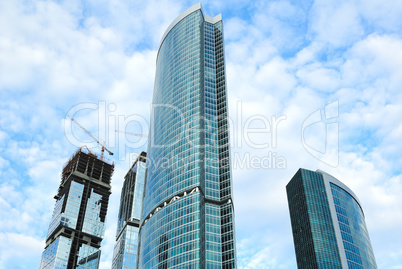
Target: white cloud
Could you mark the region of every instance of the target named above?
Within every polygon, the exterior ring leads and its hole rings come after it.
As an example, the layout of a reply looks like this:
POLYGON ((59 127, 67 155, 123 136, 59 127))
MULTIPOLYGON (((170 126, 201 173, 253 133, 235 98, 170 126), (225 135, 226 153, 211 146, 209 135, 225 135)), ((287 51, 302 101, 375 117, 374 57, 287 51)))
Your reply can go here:
POLYGON ((375 28, 379 32, 389 31, 396 32, 400 33, 402 23, 400 19, 400 15, 402 11, 402 5, 400 1, 386 1, 386 2, 379 0, 369 0, 367 1, 359 1, 359 8, 366 23, 371 27, 375 28))
POLYGON ((0 240, 2 243, 0 246, 0 267, 5 268, 14 268, 29 269, 33 267, 39 267, 42 248, 43 244, 41 239, 33 237, 20 234, 12 233, 5 233, 1 232, 0 235, 0 240), (30 266, 20 262, 23 261, 22 260, 26 260, 30 261, 30 266))
POLYGON ((282 51, 286 51, 288 49, 294 49, 299 47, 304 41, 304 36, 303 27, 301 27, 306 20, 306 14, 302 7, 293 5, 288 1, 275 1, 265 2, 256 2, 256 11, 253 15, 253 24, 268 37, 275 46, 277 48, 282 51))
POLYGON ((322 64, 314 63, 315 64, 306 65, 301 68, 297 71, 297 75, 300 80, 302 85, 306 87, 311 88, 317 91, 324 91, 331 92, 338 89, 340 84, 339 79, 340 81, 340 75, 338 71, 321 65, 322 64))
POLYGON ((335 47, 343 47, 352 44, 364 35, 364 30, 358 9, 354 1, 315 1, 311 10, 311 18, 309 22, 309 34, 311 35, 311 39, 319 42, 323 42, 335 47))

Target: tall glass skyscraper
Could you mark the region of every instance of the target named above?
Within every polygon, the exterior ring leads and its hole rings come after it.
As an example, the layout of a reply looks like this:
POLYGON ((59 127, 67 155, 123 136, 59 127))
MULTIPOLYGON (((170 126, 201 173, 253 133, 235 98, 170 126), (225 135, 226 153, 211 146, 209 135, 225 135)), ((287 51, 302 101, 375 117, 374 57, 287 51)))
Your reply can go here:
POLYGON ((210 17, 204 14, 199 3, 184 12, 174 20, 165 33, 159 48, 157 59, 147 165, 148 169, 142 220, 140 226, 140 245, 139 264, 140 268, 236 268, 234 228, 234 214, 229 156, 228 121, 223 40, 223 26, 221 15, 210 17))
POLYGON ((138 251, 139 235, 139 226, 141 218, 141 214, 143 199, 146 170, 146 152, 141 152, 141 153, 126 174, 122 189, 121 195, 116 238, 116 242, 114 250, 112 269, 135 269, 136 267, 138 251))
POLYGON ((99 265, 100 255, 100 245, 103 238, 105 227, 105 222, 111 186, 110 185, 111 178, 114 168, 114 164, 105 160, 101 160, 95 155, 89 152, 84 152, 80 148, 67 163, 63 169, 60 187, 56 196, 55 195, 56 203, 46 239, 46 246, 41 259, 40 269, 68 269, 72 268, 89 269, 97 269, 99 265))
POLYGON ((316 172, 300 168, 286 187, 298 268, 316 268, 321 269, 328 268, 335 269, 339 268, 360 269, 373 269, 377 268, 374 255, 365 222, 363 210, 357 197, 347 186, 332 176, 318 169, 316 172))

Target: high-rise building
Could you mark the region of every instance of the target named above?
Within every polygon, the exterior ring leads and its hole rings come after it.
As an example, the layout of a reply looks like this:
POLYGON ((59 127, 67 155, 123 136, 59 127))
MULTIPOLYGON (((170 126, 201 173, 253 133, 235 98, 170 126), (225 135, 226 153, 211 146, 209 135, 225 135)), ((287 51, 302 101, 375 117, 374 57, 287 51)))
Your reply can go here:
POLYGON ((298 268, 316 268, 321 269, 328 268, 335 269, 339 268, 360 269, 373 269, 377 267, 361 205, 355 194, 344 184, 332 176, 318 169, 316 172, 300 168, 286 187, 295 249, 298 268))
POLYGON ((105 160, 101 160, 95 155, 89 152, 85 153, 81 148, 71 158, 62 170, 61 183, 56 196, 55 195, 56 203, 46 239, 46 246, 41 259, 40 269, 62 269, 66 268, 97 269, 99 265, 100 255, 100 248, 104 233, 105 227, 105 221, 111 187, 110 185, 111 179, 114 169, 114 164, 105 160))
POLYGON ((144 269, 151 268, 236 268, 234 228, 234 210, 232 197, 231 176, 229 157, 228 120, 223 38, 223 25, 221 15, 210 17, 206 16, 199 3, 184 12, 172 22, 164 34, 159 49, 157 58, 147 164, 148 169, 143 211, 140 227, 140 243, 139 266, 144 269))
POLYGON ((116 239, 116 242, 114 250, 112 268, 115 269, 132 269, 136 268, 137 259, 139 229, 143 199, 146 170, 146 152, 141 152, 126 175, 124 181, 121 193, 116 239))

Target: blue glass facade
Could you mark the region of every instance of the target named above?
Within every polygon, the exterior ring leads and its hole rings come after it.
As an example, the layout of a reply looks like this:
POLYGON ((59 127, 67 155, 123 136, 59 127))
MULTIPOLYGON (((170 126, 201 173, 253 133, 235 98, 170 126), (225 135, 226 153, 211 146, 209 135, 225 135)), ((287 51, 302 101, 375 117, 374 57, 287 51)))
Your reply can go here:
POLYGON ((100 254, 100 244, 103 238, 105 221, 111 186, 110 185, 111 176, 113 172, 114 165, 98 159, 95 155, 78 150, 73 156, 66 165, 63 170, 61 183, 57 195, 55 196, 56 204, 47 234, 45 251, 43 253, 39 269, 56 269, 70 268, 97 269, 99 266, 100 254))
POLYGON ((99 265, 100 257, 100 252, 99 248, 94 247, 86 245, 82 245, 79 250, 76 268, 81 269, 98 269, 99 265))
POLYGON ((115 245, 113 259, 112 268, 121 268, 130 269, 137 268, 138 245, 139 241, 139 228, 131 225, 126 225, 118 237, 115 245))
POLYGON ((331 183, 331 190, 334 200, 337 217, 341 232, 343 245, 345 250, 347 262, 350 269, 368 269, 377 268, 374 255, 371 246, 367 229, 365 224, 363 212, 358 202, 346 191, 335 184, 331 183))
POLYGON ((311 171, 304 169, 299 169, 287 186, 287 193, 298 268, 368 268, 377 268, 364 219, 363 212, 356 197, 351 190, 338 180, 323 171, 311 171))
POLYGON ((199 4, 182 13, 171 25, 163 37, 158 53, 151 120, 150 141, 148 149, 148 170, 143 212, 140 228, 140 246, 139 264, 140 268, 235 268, 235 249, 231 177, 230 173, 225 74, 222 21, 219 15, 214 18, 204 15, 199 4))
POLYGON ((341 268, 341 260, 337 244, 334 227, 324 183, 322 176, 315 172, 303 169, 300 169, 291 180, 287 186, 287 192, 292 223, 292 227, 298 268, 341 268))
POLYGON ((139 227, 141 216, 144 188, 146 180, 146 153, 142 152, 130 169, 126 175, 123 185, 121 195, 116 238, 116 242, 114 250, 112 268, 115 269, 132 269, 137 268, 137 261, 139 238, 139 227))
POLYGON ((72 240, 63 236, 59 236, 58 238, 47 247, 43 253, 40 268, 44 269, 61 268, 68 268, 67 266, 71 248, 72 240))

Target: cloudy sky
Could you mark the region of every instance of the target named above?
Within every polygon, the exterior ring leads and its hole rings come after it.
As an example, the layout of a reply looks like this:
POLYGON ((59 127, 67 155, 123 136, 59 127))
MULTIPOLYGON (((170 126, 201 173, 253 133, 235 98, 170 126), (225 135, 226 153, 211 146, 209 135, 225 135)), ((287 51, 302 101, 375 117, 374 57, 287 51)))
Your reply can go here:
MULTIPOLYGON (((285 187, 299 167, 324 170, 341 180, 353 190, 359 198, 365 211, 366 221, 379 268, 402 269, 402 143, 402 90, 402 2, 397 0, 248 1, 244 0, 216 1, 202 2, 206 14, 213 16, 222 13, 224 24, 228 93, 231 125, 234 198, 236 213, 237 256, 239 268, 296 268, 296 264, 285 187), (253 127, 259 133, 247 133, 253 127)), ((114 133, 115 129, 147 134, 157 50, 163 33, 176 16, 197 2, 165 0, 134 1, 122 0, 43 1, 3 0, 0 6, 0 268, 38 268, 40 261, 63 165, 79 146, 86 145, 96 152, 100 151, 85 133, 66 119, 66 114, 73 114, 80 123, 107 143, 115 155, 111 158, 116 164, 105 236, 102 247, 101 269, 110 268, 113 249, 119 198, 123 178, 135 154, 146 149, 146 139, 114 133)))

